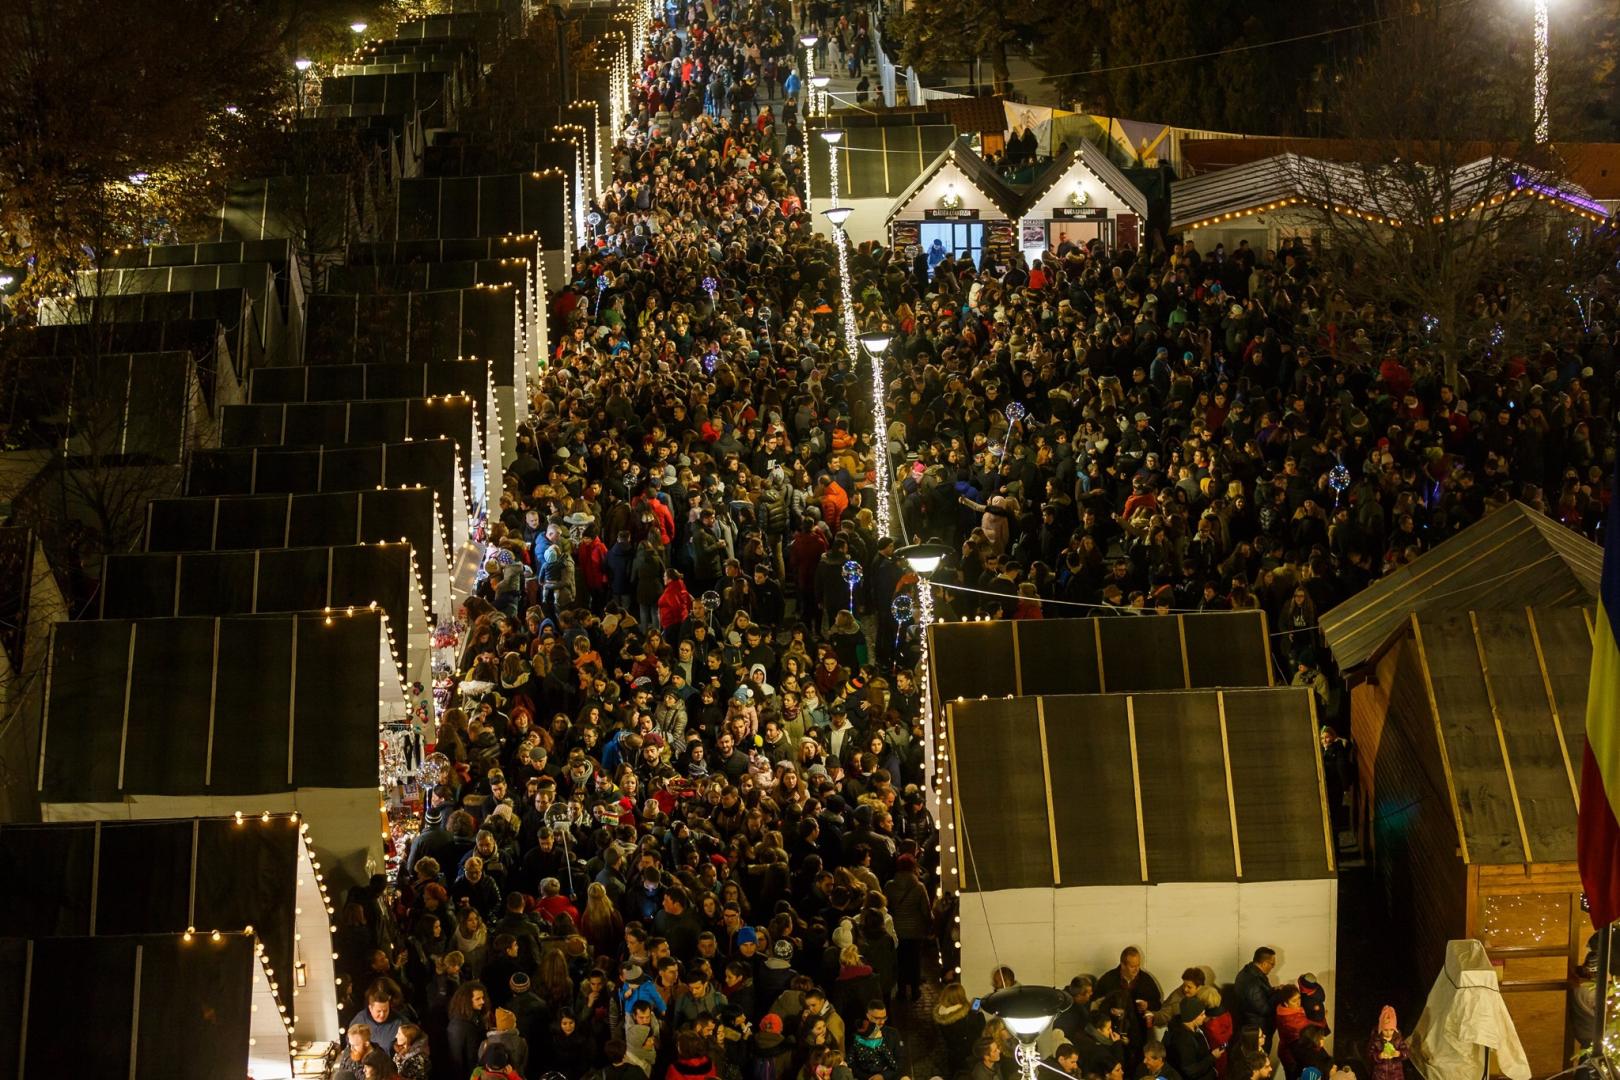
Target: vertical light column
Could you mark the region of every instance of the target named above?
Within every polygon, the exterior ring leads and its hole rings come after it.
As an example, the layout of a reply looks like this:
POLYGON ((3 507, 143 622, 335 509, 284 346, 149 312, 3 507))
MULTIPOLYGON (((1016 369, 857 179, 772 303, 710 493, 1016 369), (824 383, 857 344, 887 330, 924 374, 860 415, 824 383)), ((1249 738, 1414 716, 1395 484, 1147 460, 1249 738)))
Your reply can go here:
POLYGON ((1534 0, 1534 110, 1535 138, 1538 143, 1547 143, 1550 137, 1550 125, 1548 112, 1549 60, 1549 0, 1534 0))
POLYGON ((892 484, 887 443, 886 376, 885 370, 886 352, 891 343, 890 335, 880 332, 870 332, 859 336, 858 340, 869 357, 873 413, 874 442, 876 453, 875 483, 877 490, 877 514, 879 535, 893 536, 892 484))
POLYGON ((799 41, 804 50, 804 79, 800 89, 800 106, 802 117, 801 129, 803 158, 804 194, 804 208, 807 213, 811 211, 810 150, 809 120, 812 114, 810 103, 813 91, 810 84, 813 74, 813 50, 820 38, 812 32, 800 36, 799 41))

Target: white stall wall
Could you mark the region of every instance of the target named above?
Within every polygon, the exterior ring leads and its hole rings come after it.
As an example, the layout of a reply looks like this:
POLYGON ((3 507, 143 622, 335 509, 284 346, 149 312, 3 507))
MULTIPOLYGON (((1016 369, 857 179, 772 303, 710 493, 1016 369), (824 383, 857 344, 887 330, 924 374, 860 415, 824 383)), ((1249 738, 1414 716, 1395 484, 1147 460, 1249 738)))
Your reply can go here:
POLYGON ((1230 983, 1258 946, 1272 946, 1280 955, 1275 980, 1292 980, 1309 971, 1325 987, 1330 1009, 1336 1006, 1337 880, 1330 879, 1244 883, 1195 883, 1055 889, 1024 889, 962 894, 960 907, 963 983, 973 995, 988 992, 991 972, 998 963, 1012 967, 1020 982, 1061 986, 1078 973, 1097 975, 1117 965, 1120 949, 1133 944, 1143 948, 1145 964, 1167 994, 1177 983, 1180 972, 1191 965, 1212 968, 1220 984, 1230 983))

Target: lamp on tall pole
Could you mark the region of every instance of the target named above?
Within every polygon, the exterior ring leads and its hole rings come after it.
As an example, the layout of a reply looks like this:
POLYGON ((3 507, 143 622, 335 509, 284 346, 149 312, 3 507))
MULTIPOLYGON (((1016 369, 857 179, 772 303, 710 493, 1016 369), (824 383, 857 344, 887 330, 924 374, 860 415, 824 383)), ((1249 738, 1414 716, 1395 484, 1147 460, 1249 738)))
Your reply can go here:
POLYGON ((294 60, 294 66, 297 73, 296 78, 296 105, 298 118, 302 118, 305 78, 313 63, 309 58, 300 57, 294 60))
POLYGON ((858 361, 859 352, 853 308, 853 298, 849 272, 848 239, 843 225, 854 211, 850 206, 835 206, 821 212, 834 227, 834 237, 838 255, 840 292, 843 311, 843 321, 846 352, 852 366, 858 361))
POLYGON ((893 536, 891 496, 892 488, 887 440, 888 423, 886 405, 885 354, 891 343, 891 335, 880 332, 869 332, 858 336, 858 340, 870 360, 874 443, 876 452, 875 485, 877 492, 876 512, 879 535, 893 536))
POLYGON ((1035 1042, 1061 1013, 1072 1005, 1071 995, 1052 987, 1019 984, 996 991, 984 998, 982 1004, 985 1011, 1001 1019, 1017 1039, 1015 1055, 1023 1080, 1036 1080, 1042 1062, 1035 1042))
POLYGON ((828 146, 830 175, 830 201, 833 207, 837 207, 839 203, 839 167, 836 152, 838 146, 844 136, 844 131, 840 128, 824 128, 818 133, 828 146))
POLYGON ((1549 60, 1549 0, 1534 0, 1534 109, 1535 139, 1538 144, 1549 142, 1550 128, 1548 110, 1549 60))
POLYGON ((934 615, 931 579, 945 557, 952 553, 952 548, 935 541, 904 546, 896 551, 895 557, 919 578, 917 620, 920 647, 919 664, 919 686, 924 732, 924 768, 927 778, 926 797, 929 810, 939 819, 939 795, 945 756, 938 751, 941 741, 938 737, 933 703, 930 670, 930 630, 934 615))
POLYGON ((832 77, 823 74, 813 76, 809 81, 811 86, 811 100, 817 115, 827 115, 827 93, 826 88, 830 83, 832 77))
POLYGON ((811 211, 810 147, 809 120, 812 113, 810 102, 813 91, 810 85, 813 69, 813 48, 819 40, 818 34, 808 33, 801 36, 799 40, 805 51, 804 58, 805 74, 801 97, 801 111, 802 115, 801 134, 803 146, 804 192, 804 208, 807 213, 811 211))

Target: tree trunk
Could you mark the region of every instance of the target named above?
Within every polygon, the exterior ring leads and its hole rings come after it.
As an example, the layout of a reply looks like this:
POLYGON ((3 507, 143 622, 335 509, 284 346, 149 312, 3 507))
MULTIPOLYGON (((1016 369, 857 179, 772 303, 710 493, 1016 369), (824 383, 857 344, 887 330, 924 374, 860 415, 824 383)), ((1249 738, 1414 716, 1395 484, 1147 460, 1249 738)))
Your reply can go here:
POLYGON ((991 56, 993 72, 995 93, 999 95, 1006 95, 1010 81, 1010 76, 1005 42, 998 40, 993 47, 991 56))

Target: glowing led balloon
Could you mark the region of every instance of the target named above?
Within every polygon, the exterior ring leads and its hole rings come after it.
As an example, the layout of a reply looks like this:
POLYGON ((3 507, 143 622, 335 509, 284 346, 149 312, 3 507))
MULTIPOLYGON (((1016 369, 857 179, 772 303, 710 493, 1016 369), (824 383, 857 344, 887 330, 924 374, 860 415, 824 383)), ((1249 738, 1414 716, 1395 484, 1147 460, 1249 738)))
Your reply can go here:
POLYGON ((854 560, 848 560, 843 565, 841 572, 844 581, 848 584, 850 592, 850 609, 853 613, 855 607, 855 590, 863 578, 863 573, 860 563, 854 560))

